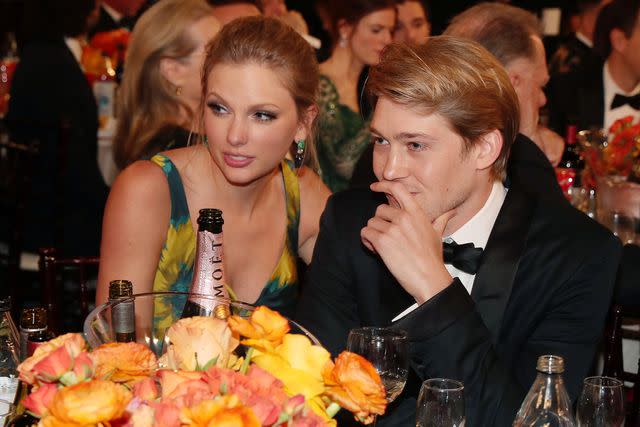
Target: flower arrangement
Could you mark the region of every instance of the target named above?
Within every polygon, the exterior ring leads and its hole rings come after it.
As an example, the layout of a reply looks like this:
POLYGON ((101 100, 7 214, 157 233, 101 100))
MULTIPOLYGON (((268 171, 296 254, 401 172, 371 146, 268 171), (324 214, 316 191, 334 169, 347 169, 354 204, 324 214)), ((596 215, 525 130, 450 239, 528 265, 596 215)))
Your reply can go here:
POLYGON ((595 135, 591 132, 587 131, 580 132, 579 139, 583 148, 583 155, 592 176, 587 180, 593 184, 595 177, 609 175, 628 176, 640 153, 640 120, 635 123, 633 116, 628 116, 614 122, 608 130, 608 135, 603 134, 595 135))
POLYGON ((341 407, 351 411, 360 422, 369 423, 386 409, 385 391, 379 376, 371 364, 356 353, 343 352, 333 361, 326 350, 302 335, 290 334, 288 321, 276 312, 259 306, 248 319, 233 315, 227 321, 206 317, 194 317, 179 320, 167 330, 169 346, 165 354, 158 359, 147 346, 137 343, 107 343, 89 352, 82 336, 74 333, 63 335, 44 344, 19 366, 20 379, 32 387, 31 393, 21 402, 28 412, 40 419, 39 424, 45 427, 102 425, 125 426, 292 426, 308 427, 334 425, 333 417, 341 407), (241 342, 247 350, 242 358, 233 352, 241 342))
POLYGON ((124 60, 130 37, 130 32, 125 29, 121 28, 111 31, 96 33, 91 39, 89 43, 83 47, 81 62, 88 78, 91 83, 102 76, 108 76, 108 78, 115 78, 115 71, 124 60))

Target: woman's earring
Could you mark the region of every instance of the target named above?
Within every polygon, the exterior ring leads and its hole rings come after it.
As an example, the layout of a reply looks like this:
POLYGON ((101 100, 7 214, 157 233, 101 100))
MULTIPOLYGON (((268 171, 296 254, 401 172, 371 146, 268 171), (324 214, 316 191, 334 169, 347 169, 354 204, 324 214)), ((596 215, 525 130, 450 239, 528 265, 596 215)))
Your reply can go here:
POLYGON ((340 35, 339 41, 338 43, 341 48, 347 47, 348 40, 344 35, 340 35))
POLYGON ((177 86, 175 92, 177 96, 180 96, 182 92, 182 88, 181 86, 177 86))
POLYGON ((206 146, 208 143, 208 139, 207 135, 204 135, 203 140, 203 142, 206 146))
POLYGON ((294 164, 295 168, 299 168, 303 165, 304 161, 305 153, 305 142, 304 140, 300 140, 296 142, 297 147, 294 160, 294 164))

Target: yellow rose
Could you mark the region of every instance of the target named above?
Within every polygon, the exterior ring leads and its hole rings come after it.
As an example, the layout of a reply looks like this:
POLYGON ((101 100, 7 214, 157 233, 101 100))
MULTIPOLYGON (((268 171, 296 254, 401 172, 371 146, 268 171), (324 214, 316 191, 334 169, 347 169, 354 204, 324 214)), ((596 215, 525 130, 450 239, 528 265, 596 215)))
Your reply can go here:
POLYGON ((209 317, 196 316, 179 320, 168 329, 167 334, 170 344, 165 355, 160 360, 160 364, 171 369, 178 369, 192 371, 209 367, 215 360, 215 366, 226 367, 229 362, 231 353, 238 345, 238 340, 234 337, 225 320, 209 317))
POLYGON ((53 400, 49 408, 49 415, 41 420, 42 425, 46 427, 65 425, 82 425, 95 424, 121 418, 127 406, 133 395, 125 387, 109 381, 99 380, 91 380, 61 389, 54 395, 53 400))
POLYGON ((215 400, 206 400, 191 408, 182 408, 180 418, 181 424, 192 427, 260 427, 260 422, 251 409, 246 407, 241 404, 237 396, 233 395, 227 395, 215 400))
POLYGON ((260 306, 255 309, 248 320, 238 316, 231 316, 228 320, 229 326, 235 334, 248 338, 241 343, 260 350, 272 350, 281 343, 283 338, 290 330, 289 323, 287 319, 276 312, 264 306, 260 306))

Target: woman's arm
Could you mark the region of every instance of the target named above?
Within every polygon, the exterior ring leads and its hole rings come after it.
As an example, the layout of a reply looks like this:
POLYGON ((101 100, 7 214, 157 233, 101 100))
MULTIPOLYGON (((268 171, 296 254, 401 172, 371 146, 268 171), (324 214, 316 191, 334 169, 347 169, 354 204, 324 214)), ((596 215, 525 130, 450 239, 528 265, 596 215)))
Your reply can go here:
POLYGON ((298 251, 299 256, 306 264, 310 263, 319 229, 319 219, 325 207, 327 200, 331 193, 330 191, 315 172, 308 168, 304 167, 300 170, 299 178, 300 198, 300 217, 298 251))
POLYGON ((96 300, 96 304, 103 304, 108 298, 109 281, 120 279, 130 280, 133 284, 133 294, 151 291, 161 251, 165 241, 170 215, 171 203, 167 181, 161 169, 150 161, 139 161, 124 170, 118 177, 113 186, 106 205, 103 223, 100 263, 96 300))

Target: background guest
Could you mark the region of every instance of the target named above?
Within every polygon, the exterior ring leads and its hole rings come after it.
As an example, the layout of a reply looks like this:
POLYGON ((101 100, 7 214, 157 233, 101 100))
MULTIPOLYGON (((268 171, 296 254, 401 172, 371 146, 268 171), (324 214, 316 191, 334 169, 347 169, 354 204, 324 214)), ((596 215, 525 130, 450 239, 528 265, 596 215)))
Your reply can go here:
POLYGON ((31 196, 38 203, 31 203, 25 222, 25 250, 34 251, 43 246, 56 246, 61 252, 78 255, 95 255, 98 251, 103 209, 107 194, 107 188, 102 179, 97 164, 97 142, 98 120, 96 100, 79 63, 82 50, 79 39, 87 32, 88 19, 95 5, 93 0, 70 0, 66 2, 53 2, 46 0, 32 0, 24 4, 28 9, 24 16, 30 17, 29 42, 23 51, 13 78, 7 119, 17 135, 35 139, 41 144, 31 196))
POLYGON ((174 148, 185 147, 188 143, 194 116, 200 102, 201 92, 200 74, 204 58, 206 44, 215 36, 220 26, 212 12, 212 8, 203 0, 161 0, 144 13, 134 29, 127 53, 126 65, 119 94, 119 117, 114 146, 114 154, 117 166, 122 169, 138 159, 148 159, 159 152, 174 148))
POLYGON ((600 57, 584 64, 573 73, 562 76, 553 81, 549 90, 550 102, 550 126, 557 130, 561 130, 571 123, 577 125, 578 129, 599 128, 607 129, 618 119, 631 115, 637 119, 640 114, 640 0, 614 0, 602 9, 598 18, 594 35, 594 49, 600 57))
POLYGON ((202 96, 197 118, 206 137, 206 143, 166 152, 146 161, 136 162, 122 172, 113 186, 106 208, 97 298, 98 303, 106 300, 109 281, 121 277, 132 279, 135 293, 154 291, 188 291, 193 273, 196 222, 200 208, 216 207, 222 210, 224 217, 224 259, 226 283, 241 301, 266 305, 289 315, 296 303, 300 283, 296 267, 297 256, 308 264, 314 247, 320 215, 329 193, 316 174, 304 167, 297 171, 285 157, 292 144, 306 148, 312 145, 317 106, 318 69, 313 50, 291 27, 274 18, 244 17, 227 24, 207 48, 202 77, 202 96))
POLYGON ((213 11, 214 15, 221 25, 223 26, 235 19, 247 16, 256 16, 262 14, 258 0, 208 0, 209 4, 213 7, 213 11))
POLYGON ((430 30, 431 26, 429 20, 426 6, 422 0, 395 0, 397 15, 397 20, 395 29, 393 35, 393 42, 407 42, 420 44, 426 42, 430 34, 430 30))
POLYGON ((335 4, 330 2, 326 9, 331 15, 332 34, 334 46, 331 56, 320 65, 320 111, 318 141, 318 156, 322 179, 332 191, 338 191, 347 187, 356 163, 368 144, 370 136, 364 120, 360 114, 358 86, 358 80, 365 66, 377 63, 384 47, 391 42, 396 14, 393 2, 389 0, 336 0, 335 4))
POLYGON ((110 31, 121 28, 132 30, 135 24, 137 14, 146 1, 144 0, 101 0, 101 6, 99 12, 99 17, 96 26, 91 30, 90 35, 100 32, 110 31))
POLYGON ((590 59, 593 54, 593 36, 595 28, 595 24, 600 11, 604 5, 610 2, 610 0, 576 0, 575 31, 566 42, 562 43, 551 57, 549 67, 552 78, 557 74, 562 74, 571 72, 590 59))

